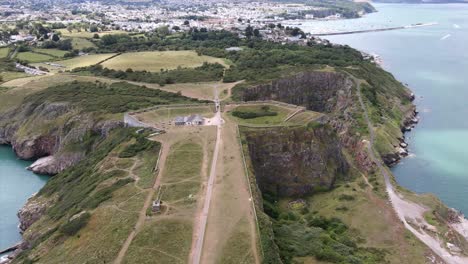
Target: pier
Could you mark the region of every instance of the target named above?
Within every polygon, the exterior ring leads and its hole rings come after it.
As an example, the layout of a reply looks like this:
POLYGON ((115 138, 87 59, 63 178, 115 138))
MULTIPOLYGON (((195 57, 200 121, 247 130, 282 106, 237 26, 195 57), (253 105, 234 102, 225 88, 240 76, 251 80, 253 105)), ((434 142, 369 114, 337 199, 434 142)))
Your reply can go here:
POLYGON ((431 26, 439 24, 435 22, 432 23, 421 23, 413 24, 405 26, 393 27, 375 29, 359 30, 354 31, 336 32, 324 33, 312 34, 312 36, 327 36, 340 35, 355 34, 364 33, 375 32, 388 31, 395 30, 408 29, 413 28, 431 26))

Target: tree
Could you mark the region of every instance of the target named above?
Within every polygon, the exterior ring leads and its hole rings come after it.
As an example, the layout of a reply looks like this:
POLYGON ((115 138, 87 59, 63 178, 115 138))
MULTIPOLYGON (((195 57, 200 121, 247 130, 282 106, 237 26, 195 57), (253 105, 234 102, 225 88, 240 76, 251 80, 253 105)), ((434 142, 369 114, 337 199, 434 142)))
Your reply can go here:
POLYGON ((253 35, 253 29, 249 24, 248 26, 245 30, 245 34, 247 38, 251 38, 253 35))
POLYGON ((52 41, 56 42, 60 40, 60 38, 58 34, 54 34, 52 38, 52 41))
POLYGON ((187 20, 185 20, 184 23, 184 25, 189 26, 190 24, 191 23, 187 20))
POLYGON ((258 29, 254 29, 253 34, 255 37, 260 37, 261 35, 260 36, 260 31, 258 29))
POLYGON ((180 27, 178 26, 173 26, 172 29, 176 31, 179 31, 180 29, 180 27))
POLYGON ((98 27, 95 25, 91 25, 89 29, 90 32, 98 32, 98 27))
POLYGON ((162 26, 158 28, 156 29, 158 30, 156 30, 158 34, 162 36, 166 36, 169 35, 170 31, 169 33, 169 29, 168 26, 162 26))
POLYGON ((93 39, 99 39, 99 37, 100 39, 99 34, 95 33, 93 36, 93 39))

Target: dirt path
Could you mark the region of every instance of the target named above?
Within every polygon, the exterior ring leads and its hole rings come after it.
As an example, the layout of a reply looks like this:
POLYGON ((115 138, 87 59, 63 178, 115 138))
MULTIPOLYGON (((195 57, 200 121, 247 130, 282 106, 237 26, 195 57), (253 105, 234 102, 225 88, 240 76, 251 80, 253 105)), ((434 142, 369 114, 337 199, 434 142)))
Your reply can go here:
POLYGON ((147 196, 144 204, 142 209, 140 210, 138 219, 133 229, 127 238, 113 263, 118 264, 122 263, 126 253, 131 243, 136 235, 140 230, 144 223, 146 218, 146 214, 147 210, 151 204, 154 196, 155 192, 160 184, 160 183, 164 169, 165 164, 169 151, 169 147, 161 143, 161 153, 158 162, 158 169, 156 178, 154 183, 147 196))
POLYGON ((431 236, 422 229, 416 230, 413 226, 408 223, 408 220, 414 220, 426 226, 431 226, 424 218, 423 214, 427 209, 417 204, 402 199, 395 191, 390 179, 389 173, 375 153, 373 147, 375 140, 374 126, 370 120, 367 109, 362 98, 360 87, 361 82, 357 79, 353 78, 357 85, 357 93, 360 105, 361 105, 368 128, 370 137, 367 146, 370 157, 384 177, 387 192, 391 203, 397 215, 407 229, 412 233, 445 261, 451 264, 464 264, 468 263, 468 258, 452 255, 445 248, 441 246, 441 241, 431 236))

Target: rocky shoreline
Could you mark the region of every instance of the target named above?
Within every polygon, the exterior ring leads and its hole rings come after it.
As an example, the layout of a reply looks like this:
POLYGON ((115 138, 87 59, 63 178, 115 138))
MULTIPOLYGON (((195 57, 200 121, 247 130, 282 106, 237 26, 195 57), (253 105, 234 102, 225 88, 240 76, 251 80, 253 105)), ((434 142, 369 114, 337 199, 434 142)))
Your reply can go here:
MULTIPOLYGON (((396 152, 383 155, 382 154, 382 158, 385 164, 390 167, 394 166, 400 162, 402 158, 408 157, 409 153, 408 149, 409 145, 406 141, 405 133, 412 131, 419 122, 420 120, 418 114, 420 113, 416 110, 416 106, 413 105, 412 109, 408 112, 403 121, 400 128, 403 135, 401 138, 398 138, 399 144, 393 146, 396 152)), ((411 102, 415 101, 415 97, 414 93, 411 93, 410 98, 411 102)))

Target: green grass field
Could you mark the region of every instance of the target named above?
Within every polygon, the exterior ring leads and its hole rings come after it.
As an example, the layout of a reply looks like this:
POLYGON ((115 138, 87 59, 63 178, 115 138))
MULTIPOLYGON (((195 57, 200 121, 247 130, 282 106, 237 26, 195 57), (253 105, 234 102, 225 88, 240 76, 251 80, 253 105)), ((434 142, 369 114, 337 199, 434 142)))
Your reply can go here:
POLYGON ((8 72, 4 72, 0 73, 0 75, 2 78, 3 82, 7 82, 15 79, 22 78, 30 76, 29 75, 23 72, 14 72, 6 71, 8 72))
POLYGON ((201 177, 200 173, 202 168, 203 153, 203 149, 201 145, 190 140, 184 140, 171 146, 169 154, 166 161, 162 179, 162 200, 166 206, 170 208, 168 213, 162 219, 159 214, 155 214, 150 220, 148 220, 132 242, 124 259, 124 263, 154 263, 156 259, 158 263, 186 263, 188 258, 192 242, 193 224, 193 210, 196 203, 196 198, 201 186, 201 177))
POLYGON ((147 224, 138 234, 132 243, 124 259, 123 263, 139 263, 143 264, 158 263, 187 263, 187 261, 190 250, 192 238, 192 221, 189 220, 166 219, 147 224))
POLYGON ((42 64, 35 64, 32 66, 42 66, 47 68, 51 71, 60 71, 71 70, 78 67, 84 67, 96 64, 114 55, 116 55, 112 53, 108 54, 95 54, 83 56, 81 56, 70 59, 58 61, 56 61, 52 62, 63 66, 66 68, 60 68, 48 65, 42 64))
POLYGON ((67 53, 69 52, 67 51, 66 51, 55 49, 42 49, 37 48, 33 49, 33 52, 38 53, 42 53, 47 54, 54 57, 61 58, 67 53))
POLYGON ((5 48, 0 48, 0 58, 4 58, 9 54, 9 50, 11 50, 7 47, 3 47, 5 48))
POLYGON ((16 55, 16 58, 22 60, 27 61, 31 63, 45 62, 49 61, 54 60, 54 57, 47 55, 31 52, 21 52, 16 55))
POLYGON ((275 105, 266 105, 269 107, 269 111, 278 113, 276 116, 266 116, 248 119, 243 119, 232 115, 233 111, 250 112, 260 112, 265 105, 246 105, 239 106, 232 110, 228 115, 235 120, 235 121, 241 125, 247 125, 247 126, 251 125, 255 126, 270 125, 279 125, 283 124, 286 117, 294 111, 294 109, 289 109, 284 107, 280 107, 275 105))
POLYGON ((83 31, 79 32, 75 30, 74 30, 71 32, 70 32, 66 29, 59 29, 58 31, 62 33, 62 36, 66 37, 77 38, 93 38, 94 34, 97 33, 101 38, 103 35, 114 34, 126 34, 129 32, 117 30, 100 32, 95 32, 83 31))
POLYGON ((206 56, 198 56, 196 52, 192 51, 156 51, 152 52, 145 52, 125 53, 121 55, 103 63, 103 66, 109 68, 117 70, 125 70, 129 68, 139 71, 147 70, 146 71, 158 72, 162 69, 175 69, 178 67, 196 67, 200 66, 205 62, 225 64, 222 59, 206 56))
POLYGON ((72 39, 72 43, 73 49, 76 49, 81 50, 85 48, 97 47, 92 42, 88 40, 89 39, 74 37, 76 38, 70 38, 72 39))

